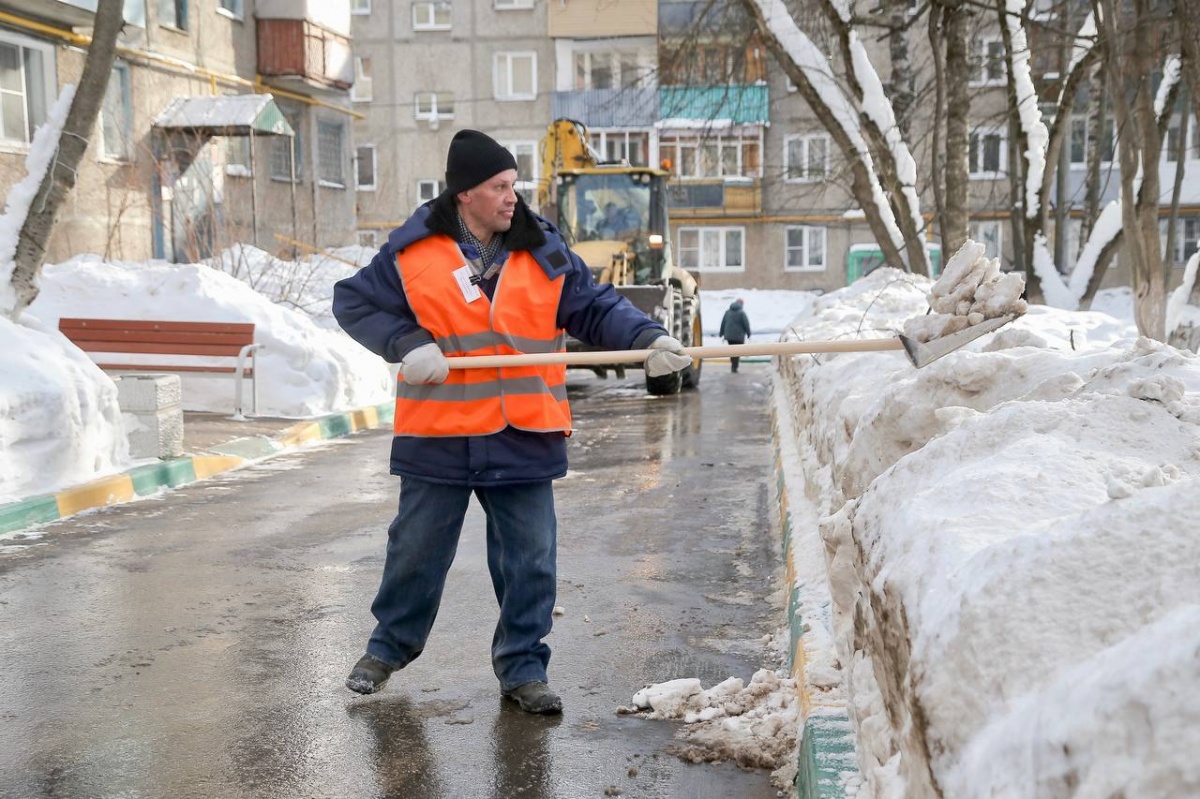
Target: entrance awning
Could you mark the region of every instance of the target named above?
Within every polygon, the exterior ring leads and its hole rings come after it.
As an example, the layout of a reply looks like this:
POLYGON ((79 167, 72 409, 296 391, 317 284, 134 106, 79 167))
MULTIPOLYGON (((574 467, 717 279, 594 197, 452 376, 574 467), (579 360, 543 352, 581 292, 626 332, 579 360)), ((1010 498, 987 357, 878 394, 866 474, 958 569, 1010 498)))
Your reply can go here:
POLYGON ((175 98, 154 120, 153 127, 164 130, 214 136, 276 135, 295 136, 294 131, 270 94, 255 94, 199 96, 175 98))

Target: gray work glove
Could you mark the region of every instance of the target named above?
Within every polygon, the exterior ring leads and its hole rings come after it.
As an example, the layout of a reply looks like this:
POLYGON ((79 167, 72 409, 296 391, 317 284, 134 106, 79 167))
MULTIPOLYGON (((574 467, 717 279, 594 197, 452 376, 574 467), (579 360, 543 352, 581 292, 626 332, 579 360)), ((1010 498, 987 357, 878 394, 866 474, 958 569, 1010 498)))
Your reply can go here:
POLYGON ((683 346, 679 340, 669 336, 662 336, 650 343, 649 348, 655 350, 647 358, 644 365, 644 369, 649 377, 659 377, 682 370, 692 363, 692 358, 682 352, 683 346))
POLYGON ((400 371, 403 380, 410 385, 440 383, 445 381, 449 373, 449 364, 437 344, 429 343, 415 348, 411 351, 401 360, 400 371))

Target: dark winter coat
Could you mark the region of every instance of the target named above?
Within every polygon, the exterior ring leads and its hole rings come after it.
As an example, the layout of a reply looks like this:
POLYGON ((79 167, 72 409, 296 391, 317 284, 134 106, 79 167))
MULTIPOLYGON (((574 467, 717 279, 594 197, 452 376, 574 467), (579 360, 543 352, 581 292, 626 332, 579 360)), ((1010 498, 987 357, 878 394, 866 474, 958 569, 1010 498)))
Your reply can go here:
MULTIPOLYGON (((408 305, 395 262, 397 254, 414 242, 438 233, 458 239, 458 224, 452 195, 446 193, 418 209, 402 226, 393 231, 371 263, 352 276, 334 284, 333 312, 340 326, 358 342, 390 363, 398 363, 414 348, 434 341, 431 334, 419 326, 408 305)), ((607 350, 642 349, 667 332, 616 292, 611 284, 595 285, 588 267, 567 248, 555 226, 533 213, 520 199, 510 229, 505 235, 505 250, 497 254, 496 261, 507 259, 507 251, 527 249, 551 278, 564 277, 557 315, 557 326, 581 341, 607 350)), ((426 438, 409 436, 394 436, 391 455, 391 473, 437 482, 475 486, 499 485, 563 477, 567 470, 566 437, 561 433, 535 433, 509 428, 488 436, 426 438)), ((496 283, 487 281, 481 287, 490 297, 496 283)))
POLYGON ((747 315, 743 309, 743 303, 739 301, 734 301, 724 315, 719 330, 719 337, 733 344, 743 343, 751 334, 750 322, 747 315))

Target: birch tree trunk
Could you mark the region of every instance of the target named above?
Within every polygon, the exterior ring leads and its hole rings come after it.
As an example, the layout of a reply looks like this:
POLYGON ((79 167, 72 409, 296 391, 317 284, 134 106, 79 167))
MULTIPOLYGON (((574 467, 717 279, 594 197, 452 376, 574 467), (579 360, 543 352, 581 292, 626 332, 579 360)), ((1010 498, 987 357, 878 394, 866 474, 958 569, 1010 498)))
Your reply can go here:
POLYGON ((12 318, 16 319, 38 294, 37 280, 43 265, 48 242, 53 232, 59 208, 75 185, 77 173, 84 156, 105 96, 115 55, 117 38, 123 24, 123 0, 99 0, 95 17, 93 34, 82 74, 60 136, 56 155, 47 170, 19 234, 15 255, 12 281, 16 299, 12 318))
POLYGON ((958 0, 942 4, 944 19, 946 94, 945 171, 945 212, 942 231, 944 252, 947 258, 959 250, 966 241, 969 233, 969 168, 968 157, 970 133, 970 98, 967 85, 971 69, 969 39, 971 14, 966 5, 958 0))
POLYGON ((1110 45, 1103 58, 1112 91, 1114 120, 1122 135, 1118 138, 1121 167, 1121 188, 1125 251, 1131 270, 1135 302, 1134 315, 1140 334, 1165 341, 1165 278, 1162 267, 1158 228, 1158 203, 1160 192, 1159 162, 1161 151, 1161 138, 1151 82, 1155 65, 1152 51, 1149 0, 1135 0, 1127 5, 1121 0, 1098 0, 1101 22, 1110 45))

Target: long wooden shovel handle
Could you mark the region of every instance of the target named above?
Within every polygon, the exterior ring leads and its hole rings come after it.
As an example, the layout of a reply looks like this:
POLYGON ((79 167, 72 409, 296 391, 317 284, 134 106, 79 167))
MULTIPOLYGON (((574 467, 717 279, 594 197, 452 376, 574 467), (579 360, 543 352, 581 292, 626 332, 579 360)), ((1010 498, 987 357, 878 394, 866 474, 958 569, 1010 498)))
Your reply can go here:
MULTIPOLYGON (((819 340, 684 347, 683 352, 695 359, 817 353, 832 353, 901 350, 904 346, 900 338, 880 338, 874 339, 819 340)), ((451 369, 527 366, 557 364, 592 365, 643 362, 655 349, 567 352, 506 355, 464 356, 447 358, 451 369)))

